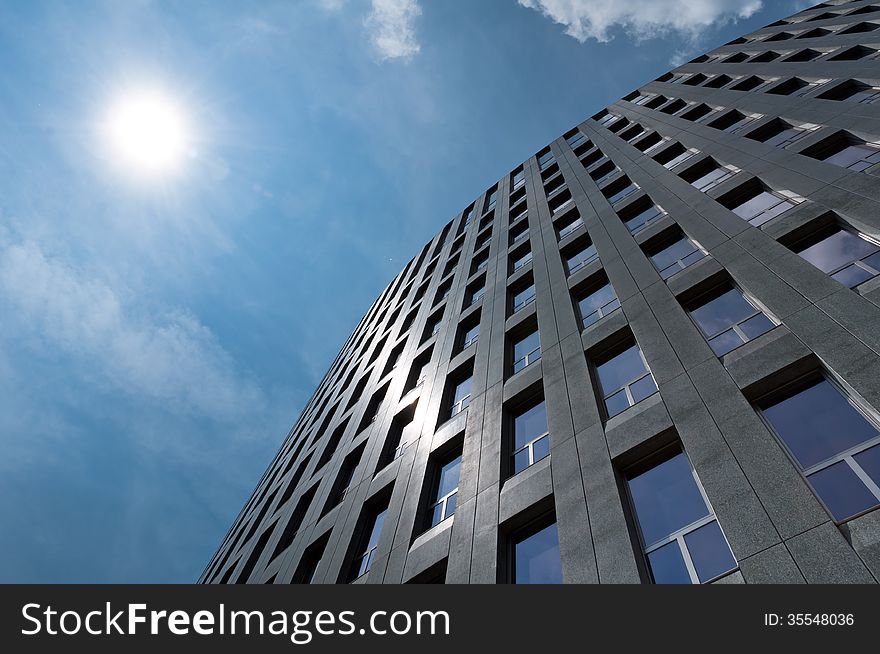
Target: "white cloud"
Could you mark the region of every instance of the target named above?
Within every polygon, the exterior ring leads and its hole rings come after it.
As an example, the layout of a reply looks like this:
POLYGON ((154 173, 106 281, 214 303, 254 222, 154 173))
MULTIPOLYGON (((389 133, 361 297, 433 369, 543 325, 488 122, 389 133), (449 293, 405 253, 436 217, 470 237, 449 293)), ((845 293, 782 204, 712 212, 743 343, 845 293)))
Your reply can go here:
POLYGON ((213 333, 188 312, 179 310, 165 311, 158 315, 136 309, 125 290, 120 291, 47 253, 34 241, 15 242, 0 237, 0 311, 6 313, 4 329, 9 330, 12 316, 20 327, 22 342, 37 337, 38 344, 82 361, 80 368, 87 375, 133 396, 161 403, 165 407, 217 418, 235 418, 259 408, 265 400, 255 383, 240 379, 230 356, 218 343, 213 333))
POLYGON ((674 32, 680 33, 691 39, 696 39, 702 31, 714 24, 722 23, 739 18, 748 18, 762 8, 762 0, 517 0, 521 6, 537 10, 554 21, 564 26, 567 34, 582 42, 592 38, 601 42, 612 40, 611 31, 616 27, 622 29, 636 39, 646 39, 674 32))
POLYGON ((417 0, 372 0, 372 6, 370 14, 365 18, 365 25, 370 35, 371 40, 383 59, 411 58, 421 50, 415 31, 415 21, 422 11, 417 0))

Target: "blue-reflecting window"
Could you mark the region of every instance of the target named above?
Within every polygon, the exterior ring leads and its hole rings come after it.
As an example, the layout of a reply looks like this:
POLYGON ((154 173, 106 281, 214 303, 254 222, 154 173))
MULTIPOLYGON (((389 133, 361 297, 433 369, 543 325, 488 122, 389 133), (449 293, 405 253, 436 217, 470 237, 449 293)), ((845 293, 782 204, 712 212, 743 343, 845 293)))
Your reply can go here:
POLYGON ((538 331, 535 330, 523 338, 517 341, 513 345, 513 361, 512 368, 514 374, 520 371, 541 358, 540 336, 538 331))
POLYGON ((637 344, 633 344, 624 351, 609 359, 596 365, 596 369, 608 417, 612 417, 656 392, 657 387, 642 353, 637 344))
POLYGON ((880 274, 880 247, 865 238, 835 226, 832 231, 823 233, 820 240, 798 250, 798 254, 813 265, 848 287, 853 287, 880 274))
POLYGON ((478 322, 464 331, 462 335, 462 350, 467 349, 471 345, 477 342, 480 330, 480 324, 478 322))
POLYGON ((718 356, 722 356, 743 344, 772 329, 776 326, 768 317, 746 299, 738 289, 730 288, 690 311, 691 315, 707 339, 713 350, 718 356))
POLYGON ((796 205, 795 201, 780 194, 763 189, 757 191, 747 199, 740 201, 738 205, 730 208, 734 213, 754 226, 759 226, 765 223, 796 205))
POLYGON ((805 388, 783 399, 763 407, 763 414, 774 430, 784 443, 810 484, 836 520, 843 521, 880 505, 880 472, 877 467, 877 446, 880 442, 880 432, 828 379, 820 378, 805 388))
POLYGON ((585 328, 596 322, 601 318, 620 307, 620 303, 610 282, 606 282, 603 286, 593 291, 579 300, 578 305, 579 312, 581 317, 582 327, 585 328))
POLYGON ((703 583, 714 579, 734 569, 736 562, 687 456, 681 451, 671 458, 628 478, 628 487, 639 528, 646 557, 655 583, 703 583))
POLYGON ((657 221, 666 214, 660 207, 652 204, 631 217, 625 220, 625 224, 632 234, 636 234, 643 229, 657 221))
POLYGON ((364 575, 370 570, 375 558, 379 539, 387 510, 387 506, 373 515, 368 531, 363 532, 368 535, 366 539, 365 546, 355 560, 353 578, 357 578, 364 575))
POLYGON ((450 411, 450 417, 455 416, 469 406, 471 395, 472 378, 470 377, 456 384, 453 392, 450 411))
POLYGON ((650 256, 652 262, 664 280, 704 258, 706 254, 690 239, 683 235, 679 239, 650 256))
POLYGON ((460 474, 461 460, 461 455, 459 455, 441 465, 438 471, 431 506, 429 507, 430 527, 437 525, 442 521, 454 515, 455 511, 460 474))
POLYGON ((568 274, 572 275, 586 265, 596 260, 598 256, 595 246, 591 243, 586 245, 578 251, 567 257, 566 262, 568 270, 568 274))
POLYGON ((550 440, 545 403, 542 401, 530 408, 521 412, 514 416, 513 421, 512 447, 513 445, 512 464, 513 475, 517 473, 539 461, 550 454, 550 440))
POLYGON ((513 305, 513 312, 516 313, 530 304, 535 298, 535 289, 534 284, 530 284, 529 286, 514 294, 512 299, 513 305))
POLYGON ((555 522, 537 532, 515 542, 513 549, 513 560, 514 582, 518 584, 562 584, 562 576, 557 527, 555 522))
POLYGON ((858 172, 863 171, 871 167, 880 162, 880 149, 876 146, 872 144, 862 143, 856 143, 852 144, 842 144, 834 153, 827 156, 822 159, 823 161, 858 172))

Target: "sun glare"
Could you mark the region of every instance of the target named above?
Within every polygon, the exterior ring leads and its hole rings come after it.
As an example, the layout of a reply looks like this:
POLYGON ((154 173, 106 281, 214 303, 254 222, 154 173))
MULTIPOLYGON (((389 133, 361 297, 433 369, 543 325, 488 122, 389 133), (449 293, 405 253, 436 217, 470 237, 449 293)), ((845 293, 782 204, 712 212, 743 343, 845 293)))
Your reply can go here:
POLYGON ((138 174, 165 175, 178 171, 188 151, 187 127, 182 111, 171 98, 154 91, 127 92, 115 102, 110 109, 106 125, 107 136, 116 160, 138 174))

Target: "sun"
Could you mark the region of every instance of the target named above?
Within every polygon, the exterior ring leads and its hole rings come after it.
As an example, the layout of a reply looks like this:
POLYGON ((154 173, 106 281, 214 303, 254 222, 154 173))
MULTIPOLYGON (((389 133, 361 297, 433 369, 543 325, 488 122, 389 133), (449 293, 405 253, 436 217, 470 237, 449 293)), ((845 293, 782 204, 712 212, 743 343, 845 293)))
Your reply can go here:
POLYGON ((105 126, 106 135, 114 156, 114 160, 134 173, 153 176, 170 174, 178 171, 185 160, 189 147, 189 137, 184 113, 180 107, 170 96, 156 90, 137 90, 124 93, 111 104, 105 126))

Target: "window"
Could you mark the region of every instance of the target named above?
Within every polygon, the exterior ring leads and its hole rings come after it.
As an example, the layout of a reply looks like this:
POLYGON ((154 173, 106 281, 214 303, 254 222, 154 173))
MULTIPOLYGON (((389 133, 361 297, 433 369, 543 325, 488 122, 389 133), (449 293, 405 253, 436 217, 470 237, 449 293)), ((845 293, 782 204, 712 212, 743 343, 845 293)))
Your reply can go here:
POLYGON ((601 190, 610 204, 614 205, 639 190, 639 186, 630 181, 628 177, 622 176, 601 190))
POLYGON ((698 306, 689 309, 690 314, 701 330, 716 355, 722 356, 749 341, 774 328, 775 324, 745 297, 742 292, 732 287, 724 286, 713 292, 709 299, 703 299, 698 306))
POLYGON ((726 202, 722 201, 731 211, 754 226, 758 227, 798 204, 795 200, 780 193, 761 187, 753 187, 743 195, 735 191, 735 195, 729 198, 726 202))
POLYGON ((541 356, 540 338, 538 330, 536 329, 525 337, 513 343, 513 358, 512 369, 515 374, 536 361, 540 360, 541 356))
POLYGON ((663 247, 649 257, 662 278, 665 280, 703 258, 707 255, 687 236, 680 234, 675 241, 663 247))
POLYGON ((876 427, 825 377, 816 377, 806 386, 794 387, 796 391, 762 407, 762 413, 772 428, 782 441, 803 474, 836 521, 841 522, 874 508, 880 503, 880 436, 876 427))
POLYGON ((574 133, 570 133, 566 137, 567 142, 570 147, 573 148, 575 147, 585 139, 584 134, 579 131, 575 131, 574 133))
POLYGON ((618 213, 624 223, 632 234, 637 234, 650 225, 658 221, 666 215, 662 208, 652 203, 650 198, 645 197, 643 201, 641 200, 634 205, 627 206, 625 211, 618 213))
POLYGON ((620 303, 609 281, 605 280, 601 287, 592 290, 579 300, 577 304, 581 320, 582 328, 586 328, 608 314, 620 307, 620 303))
POLYGON ((307 548, 302 557, 293 576, 291 583, 300 584, 311 584, 315 580, 317 571, 322 559, 330 534, 328 533, 312 544, 307 548))
POLYGON ((654 583, 662 584, 703 583, 711 581, 735 569, 737 565, 729 546, 699 481, 685 453, 679 450, 674 456, 646 470, 627 476, 627 486, 640 533, 643 548, 654 583))
POLYGON ((488 252, 484 252, 474 258, 471 267, 471 273, 472 275, 478 272, 487 268, 489 259, 488 252))
POLYGON ((483 213, 486 213, 490 211, 495 207, 497 199, 497 188, 493 188, 488 194, 486 200, 483 213))
POLYGON ((472 376, 465 379, 454 386, 450 401, 451 405, 449 411, 450 418, 455 416, 466 409, 469 405, 471 397, 472 376))
POLYGON ((471 306, 481 300, 485 293, 485 279, 481 279, 475 284, 473 284, 468 288, 466 300, 466 307, 471 306))
POLYGON ((356 579, 368 573, 375 559, 378 543, 388 506, 387 501, 382 507, 373 509, 367 518, 360 547, 353 564, 351 579, 356 579))
POLYGON ((680 176, 687 181, 698 190, 705 193, 731 178, 738 171, 734 168, 719 165, 710 159, 680 173, 680 176))
POLYGON ((551 164, 554 162, 554 155, 549 149, 542 153, 538 157, 538 161, 539 169, 543 171, 551 164))
POLYGON ((570 276, 588 264, 598 259, 598 255, 595 246, 591 243, 588 242, 578 245, 576 251, 572 254, 566 254, 566 266, 570 276))
POLYGON ((414 422, 416 404, 413 403, 395 416, 393 420, 381 452, 378 466, 380 470, 401 456, 409 444, 417 439, 419 435, 419 425, 414 422))
POLYGON ((807 152, 802 153, 828 163, 849 169, 858 172, 864 171, 880 162, 880 148, 876 145, 860 141, 844 133, 832 137, 832 143, 825 142, 807 152))
POLYGON ((766 86, 776 80, 776 78, 765 79, 757 76, 749 76, 732 86, 731 89, 739 91, 753 91, 766 86))
POLYGON ((632 341, 624 350, 607 359, 599 361, 595 367, 607 415, 610 418, 657 392, 657 387, 646 361, 638 345, 632 341))
POLYGON ((470 324, 466 324, 461 327, 461 350, 466 349, 477 342, 480 330, 480 323, 477 321, 470 324))
POLYGON ((513 293, 512 298, 512 312, 516 313, 524 308, 534 301, 535 297, 535 288, 533 282, 523 289, 513 293))
POLYGON ((362 445, 346 456, 343 462, 328 499, 322 512, 322 516, 327 514, 331 510, 343 502, 351 491, 356 486, 355 481, 355 474, 364 449, 364 445, 362 445))
POLYGON ((525 174, 524 170, 521 166, 512 174, 511 179, 511 189, 516 190, 524 185, 525 178, 525 174))
POLYGON ((514 255, 514 258, 512 262, 512 272, 515 272, 523 268, 527 265, 532 262, 532 253, 530 249, 518 255, 514 255))
POLYGON ((428 511, 429 519, 429 528, 433 527, 448 518, 453 516, 455 512, 461 465, 461 453, 441 464, 437 467, 432 496, 432 501, 428 511))
POLYGON ((432 351, 432 348, 417 357, 414 361, 411 367, 410 372, 404 392, 406 393, 422 384, 427 379, 432 351))
POLYGON ((536 463, 550 454, 550 439, 545 404, 543 400, 513 417, 512 436, 512 474, 516 474, 536 463))
POLYGON ((806 239, 795 245, 794 249, 801 257, 846 286, 853 287, 880 274, 880 247, 866 238, 846 230, 836 224, 815 233, 806 239))
POLYGON ((562 240, 584 225, 583 220, 577 211, 572 211, 558 221, 558 236, 559 240, 562 240))
POLYGON ((791 145, 805 136, 816 128, 811 125, 796 126, 779 119, 775 119, 766 125, 750 132, 746 136, 751 139, 773 146, 782 148, 791 145))
POLYGON ((422 342, 424 342, 436 335, 440 330, 443 321, 441 312, 430 317, 427 322, 422 342))
POLYGON ((671 170, 677 167, 696 156, 700 151, 694 148, 686 149, 680 144, 677 143, 657 154, 654 158, 657 162, 662 164, 666 168, 671 170))
POLYGON ((872 103, 877 102, 880 97, 880 87, 873 86, 854 80, 849 80, 825 92, 818 96, 819 98, 840 101, 844 101, 858 103, 872 103))
POLYGON ((562 584, 561 562, 559 548, 557 526, 555 522, 536 531, 514 537, 512 548, 512 577, 515 584, 562 584))
POLYGON ((527 223, 523 223, 510 231, 510 245, 516 243, 522 239, 527 237, 529 232, 529 227, 527 223))

